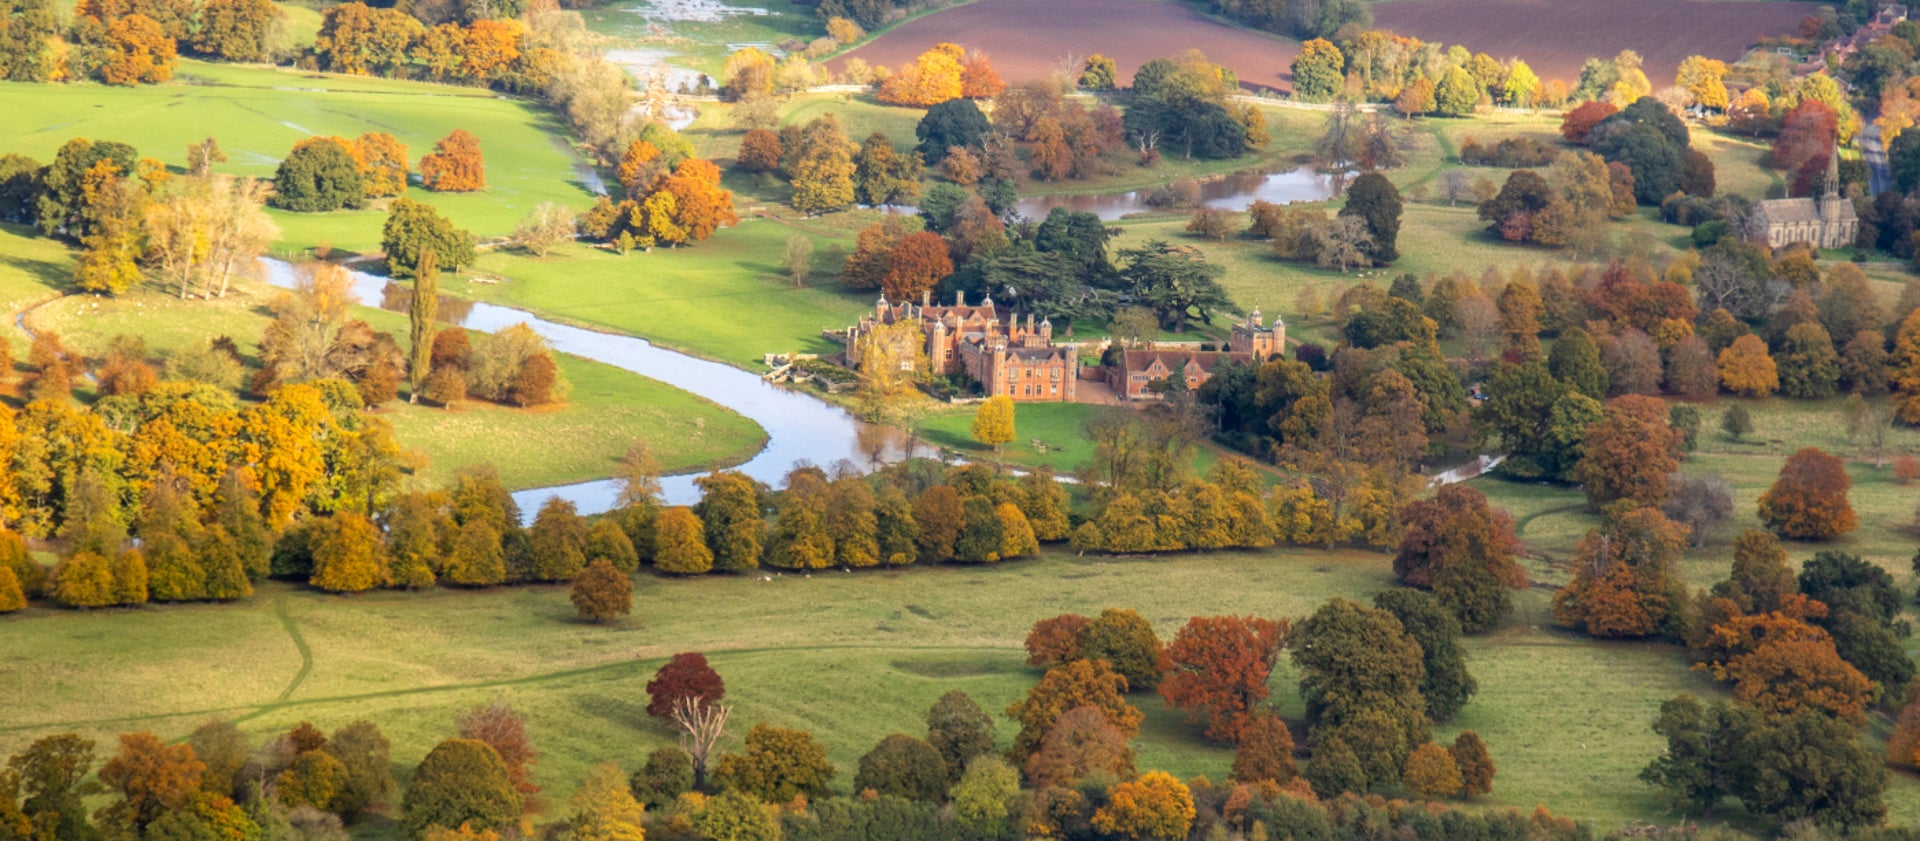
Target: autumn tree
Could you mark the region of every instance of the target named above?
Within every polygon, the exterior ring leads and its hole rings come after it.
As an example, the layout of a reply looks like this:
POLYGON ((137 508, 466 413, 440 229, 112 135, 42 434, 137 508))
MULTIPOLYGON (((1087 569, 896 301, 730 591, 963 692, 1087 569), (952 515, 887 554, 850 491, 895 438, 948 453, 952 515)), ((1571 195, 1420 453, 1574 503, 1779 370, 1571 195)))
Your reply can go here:
POLYGON ((1778 390, 1780 385, 1775 360, 1768 354, 1765 342, 1756 336, 1749 334, 1740 337, 1718 355, 1719 374, 1722 386, 1732 393, 1750 397, 1765 397, 1778 390))
POLYGON ((164 744, 149 731, 120 735, 120 751, 100 767, 99 776, 101 784, 118 793, 122 799, 104 811, 110 823, 122 825, 136 831, 142 830, 166 812, 186 807, 201 785, 205 767, 187 744, 164 744))
POLYGON ((1788 458, 1774 484, 1759 499, 1759 516, 1767 526, 1785 537, 1795 539, 1829 540, 1856 528, 1859 522, 1846 497, 1852 483, 1841 460, 1815 448, 1803 448, 1788 458))
POLYGON ((1511 590, 1525 586, 1527 576, 1515 561, 1520 547, 1511 516, 1489 505, 1483 493, 1457 484, 1443 487, 1432 500, 1416 500, 1402 508, 1402 539, 1394 563, 1395 573, 1404 583, 1433 591, 1468 631, 1486 630, 1501 621, 1511 608, 1511 590))
POLYGON ((486 705, 465 711, 455 721, 461 738, 477 740, 493 750, 505 768, 508 781, 520 795, 530 796, 538 792, 540 788, 532 782, 532 768, 536 760, 536 754, 526 729, 525 716, 512 708, 506 701, 497 699, 486 705))
POLYGON ((743 170, 758 176, 778 170, 784 153, 784 148, 778 135, 771 131, 763 128, 749 130, 743 137, 736 159, 737 165, 743 170))
POLYGON ((1402 775, 1403 784, 1414 794, 1431 799, 1453 796, 1461 792, 1463 785, 1462 776, 1453 756, 1445 747, 1429 741, 1413 750, 1409 756, 1402 775))
POLYGON ((1338 47, 1323 37, 1306 41, 1291 65, 1291 71, 1295 95, 1305 101, 1327 101, 1339 90, 1342 81, 1345 59, 1338 47))
POLYGON ((701 574, 712 571, 714 556, 706 541, 703 523, 694 511, 684 506, 674 506, 662 509, 655 523, 654 565, 661 572, 680 574, 701 574))
POLYGON ((147 192, 132 181, 111 161, 99 161, 82 176, 81 211, 85 231, 80 237, 82 252, 75 266, 73 277, 75 286, 82 291, 118 295, 132 287, 142 277, 137 262, 142 255, 142 225, 148 203, 147 192))
POLYGON ((995 395, 982 403, 973 420, 972 433, 975 442, 991 447, 997 455, 1001 446, 1015 439, 1015 408, 1011 398, 1004 395, 995 395))
POLYGON ((490 830, 509 826, 520 817, 522 809, 521 794, 510 781, 507 767, 497 752, 485 742, 468 738, 444 740, 431 751, 414 771, 402 804, 402 822, 411 837, 419 841, 433 828, 469 827, 476 830, 490 830))
POLYGON ((846 136, 837 118, 830 114, 812 121, 800 129, 793 142, 787 144, 782 166, 792 186, 791 207, 810 216, 844 209, 854 203, 856 165, 853 160, 855 148, 846 136))
POLYGON ((436 142, 433 152, 421 158, 419 167, 423 185, 431 190, 445 192, 468 192, 484 190, 486 185, 483 156, 478 139, 463 129, 456 129, 447 136, 436 142))
POLYGON ((1127 680, 1103 660, 1079 660, 1049 670, 1024 698, 1006 708, 1006 715, 1019 724, 1021 729, 1015 740, 1011 755, 1025 757, 1037 750, 1043 737, 1065 713, 1082 706, 1097 708, 1111 725, 1131 739, 1137 732, 1144 715, 1125 701, 1123 696, 1128 687, 1127 680))
POLYGON ((1151 771, 1136 780, 1116 784, 1107 790, 1107 804, 1094 812, 1091 823, 1098 830, 1109 835, 1134 841, 1179 841, 1187 836, 1196 812, 1191 792, 1186 786, 1165 772, 1151 771))
POLYGON ((660 668, 645 687, 650 700, 645 710, 649 715, 664 719, 670 717, 675 706, 685 699, 693 699, 701 705, 716 704, 725 697, 724 681, 708 664, 704 655, 696 652, 678 653, 660 668))
POLYGON ((756 797, 764 802, 783 803, 802 795, 814 800, 827 794, 836 769, 826 758, 825 748, 806 731, 774 727, 761 722, 755 725, 746 736, 743 752, 722 755, 714 765, 713 782, 721 790, 736 789, 756 797))
POLYGON ((1677 467, 1680 434, 1669 425, 1669 414, 1666 404, 1658 398, 1639 395, 1625 395, 1608 401, 1603 419, 1587 429, 1584 439, 1584 456, 1574 470, 1574 477, 1585 485, 1589 504, 1598 507, 1617 500, 1630 500, 1641 505, 1658 505, 1663 503, 1669 490, 1667 478, 1677 467))
POLYGON ((1560 132, 1568 142, 1576 144, 1585 144, 1593 131, 1603 120, 1616 114, 1620 110, 1608 102, 1595 100, 1583 103, 1568 111, 1563 118, 1560 132))
POLYGON ((963 690, 949 690, 938 699, 925 716, 928 729, 927 741, 939 752, 947 767, 949 780, 957 782, 975 757, 992 753, 994 746, 992 718, 963 690))
POLYGON ((1203 716, 1208 720, 1207 736, 1219 740, 1235 739, 1247 717, 1269 694, 1268 682, 1288 637, 1289 622, 1255 617, 1193 617, 1173 638, 1161 655, 1159 691, 1169 705, 1183 710, 1196 719, 1203 716))
POLYGON ((312 537, 313 573, 310 582, 314 587, 336 593, 355 593, 387 585, 389 581, 389 568, 384 544, 377 526, 361 515, 343 513, 328 517, 312 537))
POLYGON ((100 79, 110 85, 156 84, 170 80, 177 65, 177 42, 163 31, 159 23, 146 15, 136 12, 115 19, 107 24, 104 45, 106 52, 99 66, 100 79))
POLYGON ((946 241, 937 234, 925 231, 904 235, 892 247, 887 262, 888 266, 881 282, 883 293, 889 300, 907 302, 920 300, 925 292, 931 290, 954 271, 946 241))
POLYGON ((1487 794, 1491 792, 1496 769, 1485 743, 1477 733, 1468 729, 1456 736, 1449 749, 1460 774, 1463 795, 1470 797, 1487 794))
POLYGON ((644 841, 644 826, 645 808, 636 798, 626 779, 617 766, 610 762, 594 766, 586 779, 568 801, 572 814, 568 826, 579 841, 644 841))
POLYGON ((1264 710, 1247 715, 1238 726, 1237 744, 1230 776, 1235 781, 1253 783, 1268 780, 1285 785, 1293 781, 1299 774, 1293 758, 1295 744, 1287 724, 1276 714, 1264 710))
POLYGON ((878 95, 880 101, 887 104, 926 108, 963 96, 964 90, 962 61, 966 57, 958 46, 950 44, 940 44, 917 57, 912 63, 902 66, 882 83, 878 95))
POLYGON ((752 479, 737 471, 716 471, 695 479, 695 485, 702 491, 702 498, 692 510, 700 519, 714 569, 728 572, 749 571, 757 568, 763 555, 766 539, 766 527, 761 512, 760 489, 752 479))
POLYGON ((582 618, 597 622, 603 622, 631 613, 633 584, 628 575, 619 571, 607 558, 598 558, 588 565, 574 581, 570 591, 570 600, 582 618))
POLYGON ((465 229, 456 228, 450 220, 432 205, 402 197, 392 200, 387 218, 382 228, 381 243, 389 273, 398 278, 413 278, 424 252, 434 252, 436 271, 458 271, 474 262, 476 255, 473 235, 465 229))
POLYGON ((1581 629, 1596 637, 1642 637, 1675 631, 1685 619, 1686 593, 1674 566, 1686 547, 1687 530, 1655 509, 1642 506, 1617 516, 1605 530, 1590 530, 1576 549, 1574 579, 1554 596, 1554 618, 1560 624, 1581 629))

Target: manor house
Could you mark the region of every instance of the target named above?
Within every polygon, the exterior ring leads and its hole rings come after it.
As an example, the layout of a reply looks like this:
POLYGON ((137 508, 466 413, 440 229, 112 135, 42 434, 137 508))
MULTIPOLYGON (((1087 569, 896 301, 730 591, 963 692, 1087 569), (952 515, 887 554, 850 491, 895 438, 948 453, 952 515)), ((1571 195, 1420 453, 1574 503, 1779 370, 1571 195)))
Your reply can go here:
POLYGON ((1115 393, 1129 400, 1161 399, 1165 395, 1151 386, 1156 382, 1180 383, 1188 390, 1197 389, 1212 377, 1219 367, 1226 364, 1257 365, 1283 352, 1285 344, 1285 323, 1276 316, 1272 325, 1265 325, 1260 311, 1255 309, 1243 323, 1232 325, 1228 346, 1223 350, 1200 350, 1184 348, 1153 347, 1122 350, 1118 359, 1108 370, 1108 380, 1115 393))
POLYGON ((1037 326, 1030 312, 1023 321, 1008 309, 996 304, 988 295, 977 305, 967 305, 959 292, 951 306, 934 306, 928 293, 919 304, 890 302, 883 296, 876 302, 873 313, 834 337, 846 343, 845 360, 849 367, 858 366, 860 341, 878 326, 916 321, 924 335, 930 370, 936 374, 967 373, 990 396, 1007 396, 1018 402, 1074 402, 1079 360, 1078 346, 1054 344, 1051 320, 1042 319, 1037 326))
POLYGON ((1853 245, 1858 231, 1859 220, 1851 201, 1840 196, 1838 191, 1837 148, 1829 157, 1829 165, 1820 196, 1769 200, 1760 202, 1751 216, 1750 231, 1755 238, 1764 238, 1770 247, 1777 248, 1796 242, 1807 242, 1818 248, 1845 248, 1853 245))

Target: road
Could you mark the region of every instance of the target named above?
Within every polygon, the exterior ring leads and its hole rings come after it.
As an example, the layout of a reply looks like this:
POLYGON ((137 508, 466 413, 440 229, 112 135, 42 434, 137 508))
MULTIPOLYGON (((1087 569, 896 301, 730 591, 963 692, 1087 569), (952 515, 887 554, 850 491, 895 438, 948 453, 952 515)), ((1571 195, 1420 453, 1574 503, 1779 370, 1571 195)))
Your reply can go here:
POLYGON ((1891 188, 1891 179, 1887 153, 1880 139, 1880 128, 1870 122, 1860 136, 1860 146, 1869 169, 1871 194, 1877 195, 1891 188))

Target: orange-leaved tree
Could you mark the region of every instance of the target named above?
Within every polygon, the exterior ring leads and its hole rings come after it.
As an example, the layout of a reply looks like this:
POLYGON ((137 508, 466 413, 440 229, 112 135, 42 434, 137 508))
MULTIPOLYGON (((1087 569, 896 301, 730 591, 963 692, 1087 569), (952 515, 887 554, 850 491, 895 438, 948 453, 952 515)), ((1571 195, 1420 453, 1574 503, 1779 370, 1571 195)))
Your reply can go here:
POLYGON ((1589 502, 1596 507, 1618 500, 1630 500, 1642 505, 1663 505, 1669 493, 1668 477, 1677 469, 1681 433, 1670 426, 1667 404, 1658 398, 1641 395, 1625 395, 1608 401, 1602 421, 1586 429, 1583 458, 1574 468, 1574 478, 1584 484, 1589 502))
POLYGON ((1831 539, 1858 527, 1858 519, 1848 500, 1851 480, 1841 459, 1809 446, 1788 457, 1774 485, 1760 497, 1758 508, 1761 520, 1770 528, 1787 538, 1821 540, 1831 539))
POLYGON ((1749 397, 1766 397, 1779 389, 1779 382, 1776 363, 1769 354, 1765 342, 1755 335, 1742 335, 1718 355, 1718 363, 1721 385, 1731 393, 1749 397))
POLYGON ((1037 621, 1029 632, 1024 644, 1029 656, 1026 664, 1046 668, 1052 668, 1081 658, 1079 638, 1081 632, 1091 621, 1088 617, 1076 614, 1063 614, 1037 621))
POLYGON ((446 192, 465 192, 482 190, 486 187, 483 157, 478 138, 463 129, 456 129, 436 143, 434 151, 421 159, 420 168, 423 183, 428 189, 446 192))
POLYGON ((964 53, 957 45, 941 44, 917 57, 913 63, 903 66, 882 83, 878 96, 883 103, 918 107, 928 107, 963 96, 965 88, 962 77, 964 53))
POLYGON ((883 293, 889 300, 907 302, 919 300, 923 293, 930 290, 954 271, 947 243, 937 234, 922 231, 904 236, 894 246, 890 255, 889 265, 881 284, 883 293))
POLYGON ((1144 715, 1123 699, 1128 685, 1125 677, 1117 673, 1104 660, 1078 660, 1048 671, 1023 699, 1007 707, 1006 714, 1021 725, 1010 755, 1024 758, 1038 748, 1043 737, 1065 713, 1080 707, 1092 707, 1100 711, 1112 726, 1130 739, 1137 734, 1144 715))
POLYGON ((1521 547, 1514 530, 1514 519, 1505 511, 1491 506, 1482 492, 1457 484, 1443 487, 1433 499, 1412 501, 1402 509, 1403 536, 1394 563, 1395 574, 1406 584, 1433 591, 1443 604, 1461 620, 1462 628, 1470 633, 1492 627, 1505 617, 1511 606, 1510 590, 1526 586, 1526 574, 1514 561, 1521 547))
POLYGON ((1269 695, 1269 680, 1288 635, 1290 622, 1251 616, 1194 617, 1178 631, 1161 655, 1162 678, 1158 690, 1171 706, 1187 711, 1191 717, 1208 719, 1207 736, 1218 740, 1234 739, 1248 714, 1269 695))
POLYGON ((1606 531, 1591 530, 1576 548, 1574 580, 1554 595, 1555 622, 1583 630, 1596 637, 1643 637, 1670 630, 1682 619, 1686 601, 1684 582, 1674 573, 1674 564, 1687 546, 1688 528, 1670 520, 1656 509, 1643 507, 1618 515, 1606 531))

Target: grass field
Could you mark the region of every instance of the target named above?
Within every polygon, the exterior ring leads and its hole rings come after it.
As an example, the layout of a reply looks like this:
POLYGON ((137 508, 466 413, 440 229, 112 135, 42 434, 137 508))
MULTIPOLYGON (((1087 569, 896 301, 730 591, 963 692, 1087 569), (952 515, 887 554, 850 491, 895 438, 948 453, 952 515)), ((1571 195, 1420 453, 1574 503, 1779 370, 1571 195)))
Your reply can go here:
POLYGON ((829 271, 821 270, 806 288, 797 288, 780 272, 786 240, 801 231, 816 239, 816 267, 832 245, 852 250, 850 214, 823 221, 751 219, 717 233, 710 241, 686 247, 625 255, 582 245, 562 246, 545 260, 498 251, 482 256, 476 271, 508 277, 507 283, 473 285, 451 292, 531 309, 553 317, 614 329, 734 365, 757 364, 764 353, 793 351, 825 353, 840 349, 820 335, 823 328, 840 329, 854 322, 872 299, 845 293, 829 271))
POLYGON ((825 25, 811 7, 783 0, 742 0, 720 4, 743 12, 708 21, 678 20, 655 16, 650 4, 611 3, 581 10, 589 30, 627 44, 665 52, 673 65, 698 71, 718 79, 728 52, 752 45, 764 50, 789 40, 807 42, 825 36, 825 25))
MULTIPOLYGON (((566 405, 522 410, 472 400, 453 411, 396 401, 376 411, 392 423, 402 444, 429 457, 420 479, 433 485, 446 481, 460 466, 493 462, 510 488, 534 487, 607 477, 632 441, 646 440, 669 473, 734 463, 748 458, 764 444, 765 434, 751 421, 691 394, 606 364, 563 355, 558 362, 574 388, 566 405), (541 458, 525 458, 519 446, 540 441, 541 458)), ((242 283, 227 300, 185 301, 148 288, 114 300, 74 295, 41 307, 28 316, 29 327, 59 331, 69 347, 97 359, 111 337, 124 333, 145 336, 150 351, 160 356, 186 344, 228 334, 251 354, 270 316, 265 307, 277 290, 254 283, 242 283)), ((361 306, 355 314, 403 340, 407 329, 405 315, 361 306)))
MULTIPOLYGON (((539 202, 552 201, 583 208, 593 199, 574 171, 577 160, 552 116, 528 103, 504 98, 482 89, 185 61, 170 84, 129 88, 84 84, 52 85, 0 83, 0 100, 6 101, 8 119, 0 122, 0 149, 49 161, 61 144, 74 137, 131 142, 146 156, 184 167, 187 145, 213 135, 231 159, 219 170, 268 178, 294 143, 314 134, 354 137, 369 131, 393 133, 416 161, 453 128, 464 128, 479 137, 487 161, 488 191, 468 194, 435 194, 416 187, 407 196, 437 205, 456 223, 481 236, 504 235, 539 202)), ((286 254, 326 244, 341 252, 376 251, 385 212, 369 210, 321 214, 273 212, 284 233, 278 249, 286 254)))
MULTIPOLYGON (((996 716, 1038 676, 1024 666, 1020 642, 1032 620, 1064 611, 1091 612, 1110 605, 1134 606, 1168 636, 1192 614, 1243 613, 1298 617, 1334 595, 1364 598, 1391 584, 1388 556, 1369 552, 1272 551, 1158 559, 1093 559, 1058 553, 999 567, 911 569, 890 573, 665 580, 642 578, 632 619, 608 628, 578 624, 560 588, 372 594, 350 600, 272 584, 243 604, 80 613, 34 609, 4 621, 26 656, 0 661, 0 706, 33 711, 0 724, 0 753, 10 753, 38 734, 69 728, 96 738, 139 727, 176 737, 212 716, 236 719, 256 737, 307 720, 329 729, 362 717, 378 722, 394 742, 396 764, 405 770, 451 730, 456 711, 503 697, 528 714, 545 803, 560 803, 592 763, 610 759, 630 768, 671 734, 644 716, 644 682, 668 654, 703 650, 727 680, 736 733, 761 720, 813 730, 827 746, 845 792, 859 755, 889 732, 919 732, 924 708, 948 689, 964 689, 996 716), (136 621, 139 645, 98 645, 136 621), (383 628, 375 645, 363 631, 383 628)), ((1633 776, 1659 748, 1647 724, 1661 701, 1681 691, 1714 692, 1669 646, 1594 643, 1544 629, 1544 595, 1524 595, 1512 626, 1467 646, 1481 693, 1443 734, 1469 727, 1487 737, 1501 772, 1489 803, 1531 809, 1537 802, 1605 829, 1659 817, 1656 799, 1633 776)), ((1149 716, 1138 745, 1141 767, 1220 779, 1231 758, 1151 695, 1133 698, 1149 716)), ((1291 668, 1283 664, 1274 677, 1275 701, 1290 720, 1303 715, 1291 668)), ((1903 778, 1891 796, 1902 814, 1912 814, 1916 786, 1903 778)), ((1001 719, 1002 743, 1014 729, 1001 719)))

